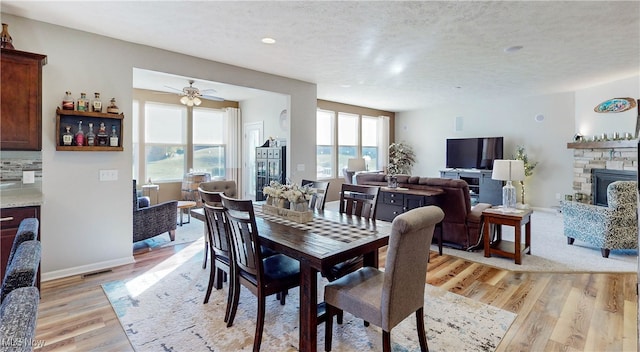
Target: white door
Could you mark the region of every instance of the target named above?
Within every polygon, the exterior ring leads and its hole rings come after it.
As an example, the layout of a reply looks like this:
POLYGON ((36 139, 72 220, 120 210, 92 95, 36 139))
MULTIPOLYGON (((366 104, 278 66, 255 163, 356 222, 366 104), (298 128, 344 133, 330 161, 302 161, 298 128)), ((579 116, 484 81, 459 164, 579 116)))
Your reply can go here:
POLYGON ((243 160, 244 165, 243 184, 244 193, 242 199, 251 199, 255 200, 256 188, 256 172, 255 157, 256 147, 262 146, 264 123, 262 122, 256 122, 252 123, 244 123, 244 141, 243 145, 247 146, 243 160))

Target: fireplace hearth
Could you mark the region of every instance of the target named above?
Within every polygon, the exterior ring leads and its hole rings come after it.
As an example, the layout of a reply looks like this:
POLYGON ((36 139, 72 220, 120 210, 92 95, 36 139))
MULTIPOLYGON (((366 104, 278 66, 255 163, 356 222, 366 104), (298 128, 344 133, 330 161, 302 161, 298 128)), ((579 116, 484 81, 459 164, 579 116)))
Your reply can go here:
POLYGON ((593 204, 601 206, 607 206, 607 186, 614 181, 625 180, 633 181, 637 180, 637 171, 604 169, 592 169, 592 186, 593 204))

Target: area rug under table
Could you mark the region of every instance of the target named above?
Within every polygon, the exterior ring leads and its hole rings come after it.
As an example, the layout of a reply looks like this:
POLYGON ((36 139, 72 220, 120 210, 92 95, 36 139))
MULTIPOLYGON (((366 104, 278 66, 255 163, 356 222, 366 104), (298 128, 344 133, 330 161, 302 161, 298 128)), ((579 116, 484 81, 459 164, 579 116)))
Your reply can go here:
MULTIPOLYGON (((246 289, 242 288, 238 310, 233 326, 228 329, 223 321, 226 304, 227 284, 220 290, 214 290, 208 304, 202 304, 208 278, 208 270, 201 267, 201 244, 197 242, 135 279, 105 283, 103 287, 135 351, 239 351, 252 349, 256 315, 256 298, 246 289)), ((425 321, 430 351, 494 351, 517 314, 474 301, 427 284, 425 295, 425 321)), ((291 289, 285 305, 281 306, 274 296, 267 298, 265 327, 261 351, 296 351, 298 344, 298 313, 299 289, 291 289)), ((334 324, 333 351, 381 351, 381 331, 375 326, 363 327, 363 321, 345 312, 343 325, 334 324)), ((417 339, 415 316, 411 315, 392 331, 392 346, 394 351, 420 351, 417 339)), ((318 349, 323 351, 324 337, 324 323, 318 326, 318 349)), ((319 298, 322 294, 323 279, 319 279, 319 298)))

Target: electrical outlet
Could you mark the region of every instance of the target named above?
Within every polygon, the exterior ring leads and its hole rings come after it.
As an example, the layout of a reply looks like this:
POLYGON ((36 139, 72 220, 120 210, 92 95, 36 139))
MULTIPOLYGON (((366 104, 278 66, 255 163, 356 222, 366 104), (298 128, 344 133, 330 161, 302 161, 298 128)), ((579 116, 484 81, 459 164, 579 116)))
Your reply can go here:
POLYGON ((117 181, 118 179, 118 170, 100 170, 99 173, 99 180, 102 181, 117 181))
POLYGON ((31 184, 35 183, 35 172, 33 171, 23 171, 22 180, 23 184, 31 184))

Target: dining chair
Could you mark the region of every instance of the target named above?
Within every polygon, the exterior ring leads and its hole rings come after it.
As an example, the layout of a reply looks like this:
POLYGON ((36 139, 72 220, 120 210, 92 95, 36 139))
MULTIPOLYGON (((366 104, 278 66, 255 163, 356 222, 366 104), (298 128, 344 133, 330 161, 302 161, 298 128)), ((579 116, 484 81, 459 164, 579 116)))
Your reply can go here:
POLYGON ((208 303, 213 287, 221 290, 223 281, 228 278, 230 282, 225 319, 225 323, 228 319, 233 291, 232 293, 234 276, 230 243, 227 226, 224 216, 224 209, 222 206, 220 192, 209 192, 199 188, 199 193, 202 200, 205 217, 206 231, 208 250, 211 254, 210 272, 208 285, 203 304, 208 303))
MULTIPOLYGON (((201 194, 199 191, 201 190, 209 192, 223 192, 228 196, 233 198, 237 198, 237 186, 235 180, 217 180, 213 181, 200 182, 198 185, 198 193, 201 194)), ((204 248, 205 248, 202 268, 205 270, 208 259, 209 247, 208 236, 204 236, 204 248)), ((209 205, 221 206, 220 200, 217 200, 217 202, 209 205)), ((201 204, 207 203, 205 199, 201 199, 201 204)), ((208 231, 206 225, 205 223, 205 231, 208 231)))
POLYGON ((428 255, 435 225, 443 219, 444 213, 438 206, 427 206, 413 209, 396 217, 392 223, 384 271, 371 267, 364 267, 325 286, 324 299, 327 309, 325 336, 325 350, 330 352, 332 342, 333 316, 342 311, 346 311, 375 325, 382 329, 383 351, 391 351, 390 331, 412 313, 415 313, 418 337, 421 351, 428 351, 428 347, 424 322, 424 297, 428 255))
MULTIPOLYGON (((266 296, 286 292, 286 290, 299 286, 300 282, 300 265, 298 261, 279 253, 264 258, 260 246, 260 241, 252 201, 233 199, 221 194, 222 202, 225 209, 225 216, 227 220, 234 262, 234 268, 235 276, 231 311, 227 323, 228 327, 232 326, 239 302, 240 285, 244 286, 257 297, 258 303, 257 320, 253 347, 253 351, 259 351, 264 325, 266 296)), ((280 294, 280 303, 285 304, 285 294, 280 294)))
POLYGON ((309 202, 309 209, 324 210, 325 206, 326 198, 328 191, 330 182, 326 181, 317 181, 302 179, 301 186, 308 186, 316 190, 316 193, 314 194, 309 202))

